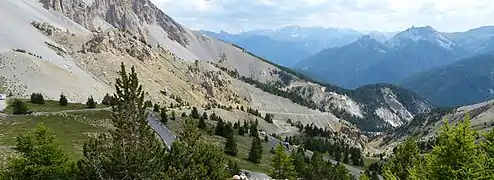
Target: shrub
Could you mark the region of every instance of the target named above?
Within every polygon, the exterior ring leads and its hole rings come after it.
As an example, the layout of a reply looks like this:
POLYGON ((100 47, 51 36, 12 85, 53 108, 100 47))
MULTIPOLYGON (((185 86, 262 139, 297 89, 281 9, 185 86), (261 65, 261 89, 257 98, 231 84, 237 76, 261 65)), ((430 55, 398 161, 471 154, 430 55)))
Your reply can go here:
POLYGON ((65 95, 61 94, 60 97, 59 102, 60 106, 67 106, 68 105, 68 101, 65 95))
POLYGON ((40 93, 32 93, 30 98, 30 102, 36 104, 45 104, 44 98, 42 94, 40 93))
POLYGON ((26 105, 23 101, 19 99, 15 99, 13 103, 13 113, 17 115, 26 114, 28 113, 28 109, 26 105))

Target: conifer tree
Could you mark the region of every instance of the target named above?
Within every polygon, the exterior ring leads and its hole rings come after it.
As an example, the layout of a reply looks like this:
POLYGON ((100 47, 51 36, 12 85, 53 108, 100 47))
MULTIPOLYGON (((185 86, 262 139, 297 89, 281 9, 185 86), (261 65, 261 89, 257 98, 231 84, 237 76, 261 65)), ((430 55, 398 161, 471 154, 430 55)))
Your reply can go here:
POLYGON ((199 115, 198 111, 196 107, 193 107, 191 111, 190 116, 191 117, 195 119, 199 119, 199 115))
POLYGON ((91 96, 90 96, 87 101, 86 103, 86 107, 89 109, 97 108, 96 107, 96 103, 93 97, 91 96))
POLYGON ((230 176, 239 175, 241 172, 240 168, 237 162, 235 160, 235 162, 231 160, 229 160, 228 167, 228 171, 230 175, 230 176))
POLYGON ((464 121, 458 123, 456 127, 449 125, 446 119, 437 136, 437 143, 430 154, 426 154, 424 160, 419 161, 410 171, 410 179, 428 179, 432 180, 447 179, 481 179, 486 178, 485 163, 485 156, 475 142, 478 133, 470 128, 470 120, 467 116, 464 121))
POLYGON ((390 174, 387 176, 391 177, 391 173, 392 174, 400 179, 408 179, 409 175, 408 170, 412 168, 416 164, 418 160, 421 160, 419 155, 420 151, 415 140, 411 139, 407 139, 406 141, 399 145, 397 147, 392 156, 388 159, 386 163, 383 167, 384 172, 390 174))
POLYGON ((224 131, 224 122, 220 119, 219 119, 217 124, 215 128, 215 135, 217 135, 222 136, 224 131))
POLYGON ((160 106, 158 104, 154 104, 153 109, 154 112, 160 112, 160 106))
POLYGON ((113 98, 109 95, 111 94, 106 93, 102 101, 103 106, 104 105, 111 106, 111 105, 115 105, 113 98))
POLYGON ((208 116, 206 112, 204 111, 202 115, 202 118, 206 120, 208 119, 208 116))
POLYGON ((114 128, 109 130, 108 134, 102 134, 96 138, 92 138, 83 146, 83 157, 78 163, 79 175, 81 179, 140 179, 145 178, 158 179, 165 170, 163 164, 166 160, 166 156, 164 156, 164 144, 155 134, 148 124, 146 118, 146 107, 144 103, 144 93, 140 84, 136 73, 134 67, 131 68, 131 72, 127 73, 126 68, 122 62, 120 72, 115 84, 116 90, 114 97, 116 105, 112 107, 112 123, 114 128))
POLYGON ((237 154, 237 150, 238 152, 237 147, 235 137, 233 133, 232 133, 227 137, 227 141, 225 143, 225 153, 232 156, 236 156, 237 154))
POLYGON ((250 130, 250 136, 253 137, 258 137, 259 135, 258 129, 257 128, 257 124, 251 123, 250 130))
POLYGON ((266 134, 264 137, 264 141, 266 142, 270 141, 268 139, 268 136, 266 134))
POLYGON ((278 179, 294 179, 296 175, 296 173, 292 160, 289 155, 286 154, 284 148, 280 145, 279 145, 275 148, 275 152, 271 163, 271 167, 269 171, 269 175, 271 178, 278 179))
POLYGON ((294 168, 297 174, 297 177, 303 178, 301 177, 306 177, 306 172, 307 164, 305 160, 305 150, 301 147, 300 147, 296 150, 298 151, 292 151, 291 156, 290 154, 292 161, 293 159, 294 168))
POLYGON ((171 118, 169 119, 173 120, 176 120, 176 115, 174 110, 172 110, 171 114, 171 118))
POLYGON ((61 94, 60 96, 59 103, 60 106, 67 106, 68 105, 68 101, 65 95, 61 94))
POLYGON ((207 126, 203 117, 202 116, 199 118, 199 122, 198 125, 199 129, 204 129, 205 130, 207 126))
POLYGON ((238 132, 238 133, 240 136, 244 136, 245 132, 244 127, 242 126, 240 126, 238 132))
POLYGON ((161 108, 160 114, 160 118, 162 123, 165 124, 167 123, 168 119, 166 112, 166 108, 161 108))
POLYGON ((257 136, 256 135, 253 139, 248 159, 252 162, 256 163, 260 163, 260 162, 262 158, 262 153, 263 151, 261 141, 259 137, 257 136))
POLYGON ((70 180, 74 178, 75 163, 71 161, 68 155, 62 150, 62 146, 55 141, 55 136, 53 132, 42 124, 38 124, 36 128, 32 129, 28 133, 21 135, 16 138, 16 145, 14 149, 19 153, 19 155, 8 161, 6 166, 2 173, 0 173, 0 179, 47 179, 70 180))
POLYGON ((169 159, 164 166, 166 170, 161 179, 187 180, 192 179, 226 179, 228 173, 227 164, 223 156, 222 150, 215 145, 201 140, 201 134, 193 120, 185 120, 185 124, 180 136, 180 140, 173 142, 168 158, 169 159))

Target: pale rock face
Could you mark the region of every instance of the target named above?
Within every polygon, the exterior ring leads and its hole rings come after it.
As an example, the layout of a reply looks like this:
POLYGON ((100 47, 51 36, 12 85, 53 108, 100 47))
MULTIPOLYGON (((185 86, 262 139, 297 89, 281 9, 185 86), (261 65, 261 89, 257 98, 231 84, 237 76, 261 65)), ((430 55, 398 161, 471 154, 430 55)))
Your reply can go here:
POLYGON ((384 98, 386 102, 390 107, 393 112, 397 114, 400 118, 405 120, 407 121, 411 121, 409 120, 413 119, 413 115, 398 101, 398 99, 394 93, 388 88, 383 88, 382 90, 384 98))

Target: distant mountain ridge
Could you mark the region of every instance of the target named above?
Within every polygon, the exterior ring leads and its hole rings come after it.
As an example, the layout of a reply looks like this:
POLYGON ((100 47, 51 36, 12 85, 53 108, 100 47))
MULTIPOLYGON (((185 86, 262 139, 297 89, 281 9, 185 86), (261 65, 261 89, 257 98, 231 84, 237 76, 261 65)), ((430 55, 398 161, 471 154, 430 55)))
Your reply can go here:
POLYGON ((354 41, 365 34, 354 30, 333 28, 311 27, 287 26, 276 30, 256 30, 241 32, 237 34, 231 34, 224 31, 216 32, 202 30, 200 32, 207 36, 213 37, 227 42, 235 44, 259 56, 267 59, 281 65, 291 67, 297 62, 317 53, 322 50, 327 48, 343 46, 354 41))
POLYGON ((388 83, 397 84, 417 73, 454 63, 460 59, 477 55, 493 51, 494 43, 494 28, 490 27, 483 27, 460 33, 441 33, 429 26, 424 27, 412 27, 395 35, 389 40, 384 42, 376 40, 372 37, 360 38, 355 42, 342 47, 338 47, 324 50, 317 54, 297 63, 294 68, 318 80, 348 88, 356 88, 365 84, 384 83, 388 83), (477 49, 478 51, 472 52, 472 49, 477 49), (363 46, 354 45, 359 44, 363 46))
POLYGON ((417 74, 404 81, 401 85, 422 95, 428 99, 432 103, 438 106, 445 107, 455 107, 467 105, 489 100, 494 98, 494 55, 483 55, 476 57, 467 59, 456 62, 447 66, 434 69, 417 74))

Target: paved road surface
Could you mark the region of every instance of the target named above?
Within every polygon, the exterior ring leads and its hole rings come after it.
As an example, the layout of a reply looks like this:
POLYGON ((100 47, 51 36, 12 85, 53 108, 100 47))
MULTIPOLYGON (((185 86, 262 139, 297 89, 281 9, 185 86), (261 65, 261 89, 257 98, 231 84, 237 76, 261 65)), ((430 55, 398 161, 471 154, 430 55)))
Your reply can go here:
POLYGON ((7 105, 6 100, 0 100, 0 111, 3 111, 6 107, 7 105))
POLYGON ((152 129, 159 135, 166 145, 167 145, 168 149, 170 149, 172 144, 175 139, 177 139, 176 135, 175 135, 165 126, 160 122, 160 118, 156 116, 154 112, 150 112, 149 111, 147 120, 152 129))

